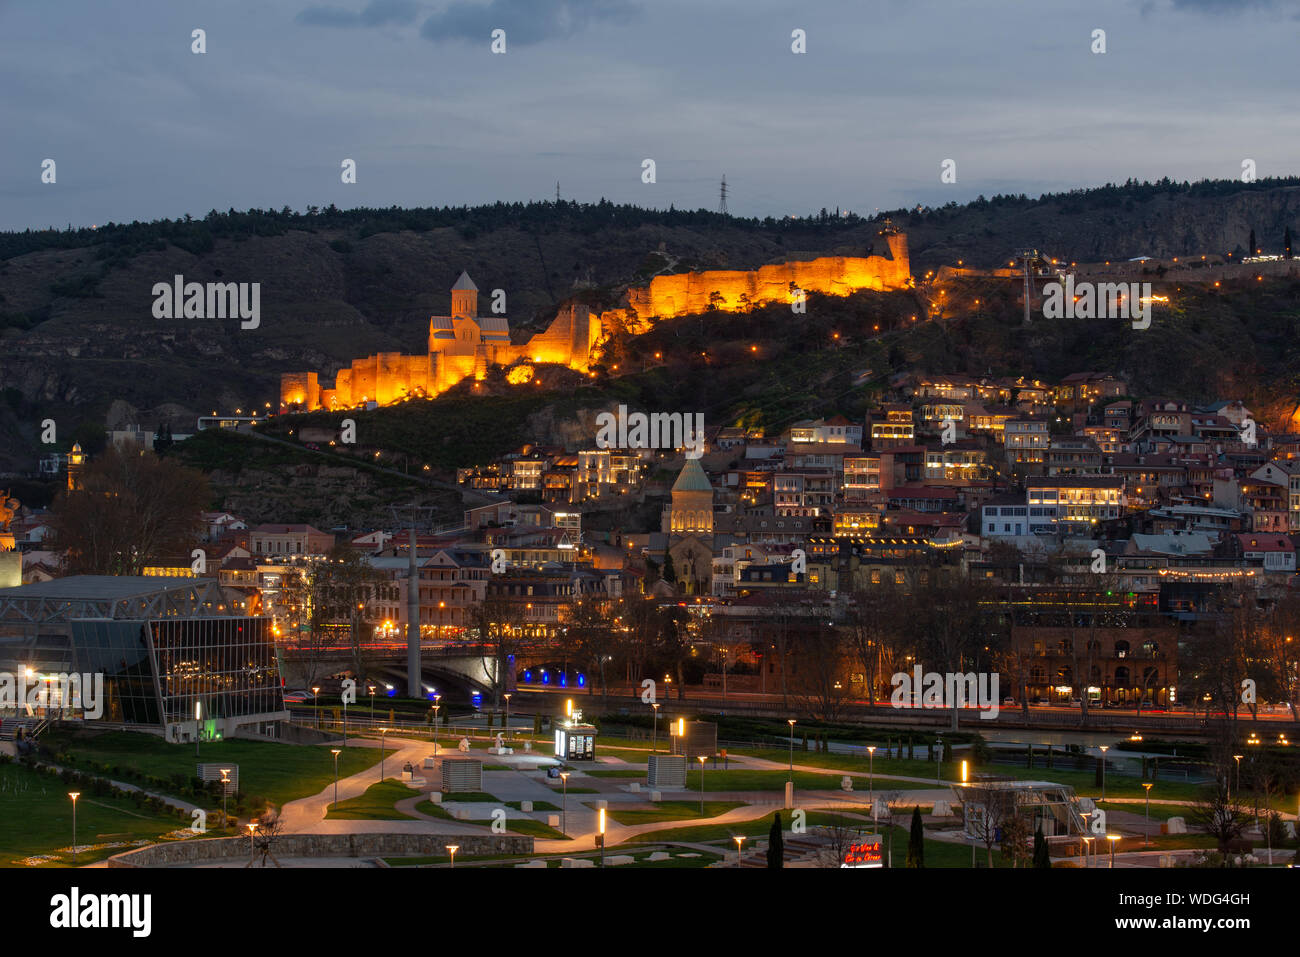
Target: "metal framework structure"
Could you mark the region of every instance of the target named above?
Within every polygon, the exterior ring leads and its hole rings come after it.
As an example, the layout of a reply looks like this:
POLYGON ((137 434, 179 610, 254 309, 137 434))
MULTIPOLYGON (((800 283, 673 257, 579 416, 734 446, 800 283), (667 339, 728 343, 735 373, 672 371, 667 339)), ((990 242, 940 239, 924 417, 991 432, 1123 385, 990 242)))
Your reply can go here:
POLYGON ((40 583, 0 590, 0 622, 35 624, 89 619, 112 620, 151 620, 228 614, 227 602, 217 580, 174 577, 73 576, 40 583))

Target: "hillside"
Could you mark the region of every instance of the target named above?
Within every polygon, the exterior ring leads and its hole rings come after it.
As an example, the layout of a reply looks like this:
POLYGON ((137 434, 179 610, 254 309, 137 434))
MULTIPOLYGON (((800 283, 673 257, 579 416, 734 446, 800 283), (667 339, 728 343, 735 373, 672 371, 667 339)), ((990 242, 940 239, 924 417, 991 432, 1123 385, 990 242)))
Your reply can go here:
MULTIPOLYGON (((575 294, 594 305, 614 305, 626 288, 662 269, 747 268, 804 255, 879 252, 878 223, 829 213, 795 220, 724 219, 713 213, 641 210, 609 204, 540 203, 446 210, 324 210, 212 214, 203 220, 109 226, 96 230, 0 234, 0 331, 6 358, 0 365, 0 470, 32 468, 41 420, 55 418, 63 448, 75 437, 94 448, 105 424, 172 422, 177 431, 188 430, 196 413, 265 407, 275 400, 280 372, 298 369, 329 369, 378 350, 414 351, 423 345, 428 315, 446 311, 448 288, 461 269, 468 269, 482 290, 505 289, 512 327, 524 336, 552 317, 560 301, 575 294), (152 286, 179 273, 190 281, 261 282, 261 326, 243 331, 235 320, 154 319, 152 286)), ((1285 228, 1300 224, 1300 180, 1254 183, 1130 184, 1031 200, 1017 196, 890 215, 908 233, 915 274, 942 263, 998 264, 1023 245, 1077 260, 1240 250, 1252 227, 1266 250, 1279 251, 1285 228)), ((1182 353, 1189 343, 1220 336, 1218 368, 1197 374, 1199 352, 1169 371, 1182 380, 1210 377, 1231 383, 1292 376, 1289 341, 1271 332, 1291 314, 1284 294, 1238 306, 1226 288, 1218 300, 1186 303, 1188 328, 1200 331, 1158 345, 1161 352, 1182 353), (1235 332, 1242 310, 1258 314, 1261 327, 1235 332)), ((1116 362, 1162 375, 1121 340, 1109 354, 1104 337, 1047 337, 1043 327, 1019 331, 1014 304, 1002 315, 988 298, 980 314, 1009 324, 967 333, 933 330, 943 345, 907 347, 925 360, 1008 366, 1017 354, 1033 373, 1069 359, 1112 368, 1116 362), (969 335, 971 353, 945 354, 954 335, 969 335)), ((726 344, 765 333, 763 310, 749 316, 707 319, 722 325, 702 337, 715 354, 709 382, 728 381, 737 400, 727 409, 704 394, 701 376, 688 377, 696 404, 720 405, 718 415, 803 414, 797 394, 780 400, 756 381, 720 378, 726 344)), ((908 294, 896 294, 899 304, 869 308, 903 313, 916 308, 908 294)), ((848 365, 880 366, 866 346, 848 365)), ((693 320, 683 320, 671 339, 680 341, 693 320)), ((818 321, 840 314, 828 300, 818 321)))

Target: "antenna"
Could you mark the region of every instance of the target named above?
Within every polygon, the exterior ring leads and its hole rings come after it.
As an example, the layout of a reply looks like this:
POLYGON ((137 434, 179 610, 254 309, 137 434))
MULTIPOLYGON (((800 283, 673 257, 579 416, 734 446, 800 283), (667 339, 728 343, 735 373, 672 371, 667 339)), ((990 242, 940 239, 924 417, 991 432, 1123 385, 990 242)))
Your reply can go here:
POLYGON ((560 184, 557 180, 556 187, 556 204, 559 205, 561 201, 560 194, 560 184))
POLYGON ((719 214, 723 216, 728 216, 727 199, 727 185, 724 173, 721 181, 720 192, 719 214))

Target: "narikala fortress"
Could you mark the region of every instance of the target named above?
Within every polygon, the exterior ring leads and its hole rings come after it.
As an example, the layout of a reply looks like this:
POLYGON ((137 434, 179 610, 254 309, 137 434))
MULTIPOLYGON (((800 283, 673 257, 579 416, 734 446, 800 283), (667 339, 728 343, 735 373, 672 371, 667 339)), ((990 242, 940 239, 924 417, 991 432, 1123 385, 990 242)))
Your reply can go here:
POLYGON ((912 282, 905 234, 885 231, 890 257, 826 257, 763 266, 753 271, 708 271, 655 276, 647 286, 628 289, 626 307, 595 315, 583 304, 567 303, 547 329, 521 344, 511 344, 507 317, 478 315, 478 288, 464 271, 451 289, 451 315, 430 317, 427 354, 380 353, 352 361, 351 366, 337 371, 333 388, 322 387, 315 372, 284 373, 281 378, 280 412, 356 408, 373 401, 382 406, 413 396, 435 396, 469 377, 484 379, 490 366, 507 366, 520 362, 561 364, 584 373, 598 356, 602 339, 616 327, 637 334, 647 329, 646 321, 702 313, 715 309, 738 312, 777 301, 790 302, 801 291, 843 296, 862 290, 888 291, 906 288, 912 282))

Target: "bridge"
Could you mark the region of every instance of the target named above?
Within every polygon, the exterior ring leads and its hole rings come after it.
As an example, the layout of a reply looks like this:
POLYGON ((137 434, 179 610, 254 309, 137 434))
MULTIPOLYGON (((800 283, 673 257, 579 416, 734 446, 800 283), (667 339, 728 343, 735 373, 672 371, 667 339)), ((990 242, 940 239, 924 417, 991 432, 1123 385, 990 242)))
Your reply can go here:
MULTIPOLYGON (((402 640, 364 642, 354 647, 347 643, 326 645, 277 642, 281 671, 286 687, 295 688, 317 685, 332 688, 337 682, 330 677, 345 671, 354 671, 358 661, 365 673, 356 677, 390 685, 404 693, 407 672, 406 643, 402 640)), ((499 672, 496 645, 432 640, 420 642, 421 683, 428 695, 436 691, 451 703, 468 704, 476 692, 488 700, 498 685, 499 672)), ((551 660, 556 652, 546 648, 537 648, 515 653, 516 667, 521 668, 551 660)), ((359 700, 365 695, 365 689, 358 686, 359 700)))

